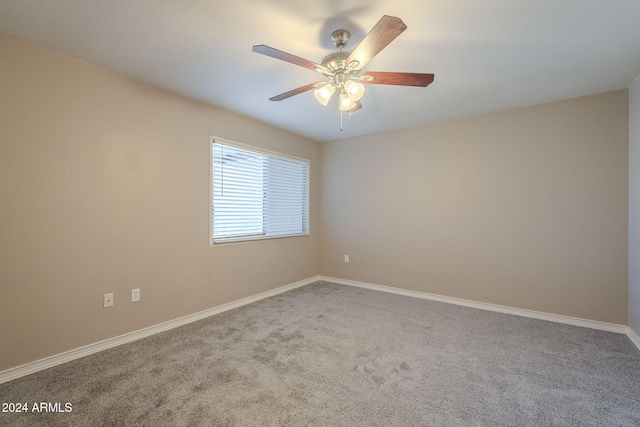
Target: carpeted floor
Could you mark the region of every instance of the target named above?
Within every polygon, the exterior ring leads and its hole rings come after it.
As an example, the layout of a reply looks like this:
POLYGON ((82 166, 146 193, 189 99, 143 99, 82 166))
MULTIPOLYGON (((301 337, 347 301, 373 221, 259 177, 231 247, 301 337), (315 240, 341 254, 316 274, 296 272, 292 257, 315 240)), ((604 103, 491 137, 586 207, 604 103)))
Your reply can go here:
POLYGON ((0 385, 0 401, 34 404, 40 402, 71 404, 71 412, 41 413, 0 413, 0 425, 122 426, 259 426, 268 425, 363 426, 640 426, 640 353, 624 335, 553 323, 334 284, 319 282, 243 307, 0 385))

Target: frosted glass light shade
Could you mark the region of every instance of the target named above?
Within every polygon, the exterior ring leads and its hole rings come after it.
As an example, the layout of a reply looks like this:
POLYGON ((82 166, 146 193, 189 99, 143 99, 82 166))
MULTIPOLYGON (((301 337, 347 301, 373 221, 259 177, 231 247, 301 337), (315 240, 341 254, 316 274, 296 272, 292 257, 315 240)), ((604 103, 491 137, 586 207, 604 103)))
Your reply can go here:
POLYGON ((348 80, 344 87, 349 96, 354 102, 359 100, 363 97, 365 89, 364 85, 358 82, 352 80, 348 80))
POLYGON ((317 100, 323 105, 327 105, 335 90, 334 85, 327 83, 313 92, 317 100))
POLYGON ((340 110, 344 111, 348 111, 355 107, 356 106, 356 102, 352 99, 351 98, 347 92, 346 91, 340 94, 340 110))

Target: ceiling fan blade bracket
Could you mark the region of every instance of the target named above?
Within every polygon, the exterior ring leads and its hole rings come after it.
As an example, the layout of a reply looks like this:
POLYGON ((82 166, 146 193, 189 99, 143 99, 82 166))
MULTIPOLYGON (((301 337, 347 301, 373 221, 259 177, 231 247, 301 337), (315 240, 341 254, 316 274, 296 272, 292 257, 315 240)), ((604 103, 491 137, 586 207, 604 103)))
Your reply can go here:
POLYGON ((358 60, 352 60, 347 66, 346 70, 350 72, 354 71, 354 74, 359 71, 358 67, 360 64, 358 60))

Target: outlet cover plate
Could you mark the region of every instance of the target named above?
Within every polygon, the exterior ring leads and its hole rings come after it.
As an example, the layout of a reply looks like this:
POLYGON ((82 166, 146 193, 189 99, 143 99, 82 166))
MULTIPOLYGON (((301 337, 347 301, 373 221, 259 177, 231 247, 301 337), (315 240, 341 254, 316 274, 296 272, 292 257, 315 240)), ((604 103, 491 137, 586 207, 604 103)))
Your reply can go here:
POLYGON ((114 304, 114 294, 112 293, 106 293, 105 295, 104 293, 103 307, 105 308, 112 307, 114 304))

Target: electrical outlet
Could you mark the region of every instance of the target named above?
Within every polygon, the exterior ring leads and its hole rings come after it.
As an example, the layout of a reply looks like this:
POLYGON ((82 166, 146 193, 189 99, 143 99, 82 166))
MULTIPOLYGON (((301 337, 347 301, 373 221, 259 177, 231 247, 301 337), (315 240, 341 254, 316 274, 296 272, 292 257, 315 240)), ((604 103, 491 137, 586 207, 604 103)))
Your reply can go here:
POLYGON ((103 307, 105 308, 112 307, 114 304, 114 294, 112 293, 106 293, 108 294, 104 294, 103 307))
POLYGON ((344 257, 344 261, 345 263, 349 263, 349 255, 346 255, 345 253, 344 257))
POLYGON ((136 302, 140 301, 140 289, 138 288, 134 289, 132 289, 131 294, 131 302, 136 302))

